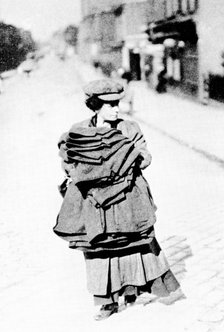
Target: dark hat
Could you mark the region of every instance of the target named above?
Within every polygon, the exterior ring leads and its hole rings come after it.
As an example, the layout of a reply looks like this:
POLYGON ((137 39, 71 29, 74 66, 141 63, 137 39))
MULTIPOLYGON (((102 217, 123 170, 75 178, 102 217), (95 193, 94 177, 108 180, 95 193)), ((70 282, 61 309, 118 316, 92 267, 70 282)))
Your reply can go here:
POLYGON ((102 100, 107 101, 111 101, 118 100, 124 97, 124 89, 122 85, 118 82, 111 79, 99 79, 101 80, 96 80, 91 82, 86 85, 83 89, 87 98, 89 98, 93 96, 95 96, 102 100))

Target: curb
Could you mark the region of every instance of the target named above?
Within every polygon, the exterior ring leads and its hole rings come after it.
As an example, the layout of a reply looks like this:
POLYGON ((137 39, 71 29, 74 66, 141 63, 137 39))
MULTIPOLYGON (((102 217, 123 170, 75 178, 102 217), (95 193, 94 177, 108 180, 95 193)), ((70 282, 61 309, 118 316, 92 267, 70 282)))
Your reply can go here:
POLYGON ((190 144, 187 142, 175 136, 156 126, 144 121, 144 120, 138 117, 133 115, 132 117, 138 121, 145 124, 146 125, 155 131, 169 138, 179 144, 199 154, 208 160, 215 163, 219 166, 223 168, 224 168, 224 160, 218 157, 217 156, 206 151, 197 147, 197 146, 190 144))

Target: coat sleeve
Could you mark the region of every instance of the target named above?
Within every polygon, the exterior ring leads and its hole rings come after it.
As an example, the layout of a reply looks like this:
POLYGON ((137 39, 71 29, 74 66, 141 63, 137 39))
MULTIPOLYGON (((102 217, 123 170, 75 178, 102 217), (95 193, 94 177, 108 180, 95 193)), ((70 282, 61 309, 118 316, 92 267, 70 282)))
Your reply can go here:
POLYGON ((149 151, 148 152, 147 144, 145 140, 144 136, 139 126, 136 122, 133 122, 133 125, 135 129, 135 133, 133 139, 135 146, 139 151, 140 157, 140 168, 143 169, 144 169, 151 164, 152 157, 149 151))

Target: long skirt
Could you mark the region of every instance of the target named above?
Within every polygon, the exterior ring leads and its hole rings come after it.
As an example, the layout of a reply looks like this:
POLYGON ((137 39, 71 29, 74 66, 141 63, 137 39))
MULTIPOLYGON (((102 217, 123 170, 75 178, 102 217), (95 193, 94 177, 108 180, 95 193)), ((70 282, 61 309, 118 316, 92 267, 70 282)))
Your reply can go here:
POLYGON ((98 254, 86 253, 85 256, 87 275, 87 285, 89 292, 94 295, 95 304, 106 304, 118 301, 118 296, 125 295, 138 295, 145 291, 163 297, 168 295, 179 288, 179 284, 174 275, 171 271, 168 262, 155 237, 149 240, 149 243, 144 245, 127 250, 127 249, 98 254))

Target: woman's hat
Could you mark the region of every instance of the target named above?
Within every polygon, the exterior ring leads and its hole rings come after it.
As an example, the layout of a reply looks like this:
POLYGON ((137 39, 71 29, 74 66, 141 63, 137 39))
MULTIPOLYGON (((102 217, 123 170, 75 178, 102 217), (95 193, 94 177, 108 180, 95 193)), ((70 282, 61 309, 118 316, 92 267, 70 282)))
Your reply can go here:
POLYGON ((99 79, 101 80, 96 80, 89 83, 83 88, 84 91, 87 99, 88 98, 95 96, 100 99, 106 101, 110 101, 119 100, 124 97, 124 88, 119 82, 109 79, 99 79))

